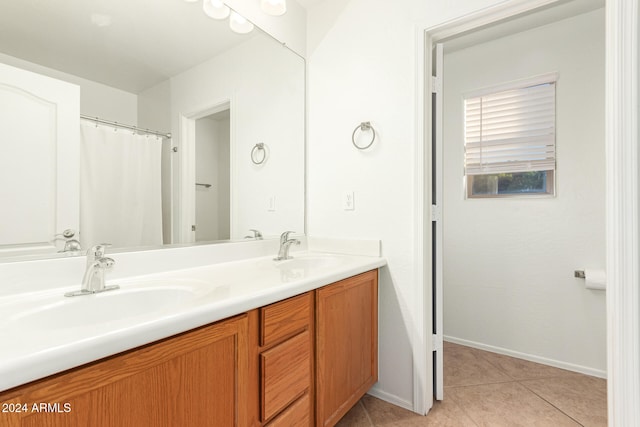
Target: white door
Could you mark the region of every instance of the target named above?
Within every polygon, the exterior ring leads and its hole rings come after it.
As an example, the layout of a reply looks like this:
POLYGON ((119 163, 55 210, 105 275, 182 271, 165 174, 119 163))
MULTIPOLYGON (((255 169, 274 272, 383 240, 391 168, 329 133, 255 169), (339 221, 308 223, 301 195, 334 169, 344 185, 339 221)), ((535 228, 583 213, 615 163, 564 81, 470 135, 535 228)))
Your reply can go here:
POLYGON ((78 86, 0 63, 0 255, 10 255, 55 252, 62 247, 63 241, 55 240, 55 236, 67 229, 79 230, 79 116, 80 90, 78 86))
POLYGON ((432 164, 433 177, 432 198, 432 209, 431 213, 433 246, 432 253, 433 258, 432 262, 433 274, 432 278, 433 296, 433 327, 434 395, 437 400, 443 400, 443 288, 443 237, 442 214, 443 185, 442 181, 443 153, 443 48, 443 44, 436 44, 434 48, 432 78, 432 127, 433 131, 432 164))

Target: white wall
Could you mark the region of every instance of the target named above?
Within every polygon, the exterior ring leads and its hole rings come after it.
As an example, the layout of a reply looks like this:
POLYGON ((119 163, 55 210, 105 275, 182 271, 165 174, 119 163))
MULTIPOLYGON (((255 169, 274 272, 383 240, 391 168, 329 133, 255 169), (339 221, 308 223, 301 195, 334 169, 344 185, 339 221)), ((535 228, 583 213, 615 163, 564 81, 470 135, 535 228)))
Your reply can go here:
POLYGON ((214 115, 196 121, 196 183, 211 184, 211 187, 196 186, 196 241, 207 241, 229 239, 230 230, 229 221, 229 125, 229 119, 217 120, 214 115))
POLYGON ((381 270, 379 285, 379 382, 374 389, 374 393, 404 407, 413 407, 413 375, 412 342, 421 325, 414 304, 415 292, 413 254, 414 245, 413 224, 415 97, 414 31, 411 24, 413 11, 426 9, 417 6, 422 1, 403 1, 401 5, 387 9, 388 2, 364 0, 324 2, 308 10, 308 95, 309 99, 308 144, 308 226, 310 235, 349 238, 373 238, 382 240, 383 254, 388 259, 389 267, 381 270), (352 145, 351 136, 355 127, 364 121, 370 121, 378 134, 374 144, 368 151, 358 151, 352 145), (343 192, 354 191, 355 211, 342 210, 343 192))
POLYGON ((73 75, 0 53, 0 62, 78 85, 80 86, 80 113, 91 116, 97 116, 101 118, 127 124, 137 124, 137 95, 73 75))
POLYGON ((419 255, 421 236, 417 235, 415 225, 422 220, 413 214, 418 202, 415 194, 418 172, 414 168, 417 143, 416 139, 418 87, 417 60, 418 29, 428 28, 475 11, 504 2, 497 0, 400 0, 392 3, 381 0, 326 0, 308 8, 307 33, 308 86, 308 229, 310 235, 352 238, 380 238, 389 266, 380 272, 379 353, 380 358, 379 381, 371 392, 393 403, 414 408, 414 365, 424 361, 413 359, 413 350, 426 346, 418 337, 422 336, 421 263, 413 257, 419 255), (378 132, 378 140, 368 152, 357 152, 351 144, 351 133, 360 121, 370 120, 378 132), (342 211, 343 191, 355 191, 356 211, 342 211))
POLYGON ((170 132, 171 126, 171 86, 169 79, 138 94, 138 127, 150 129, 165 132, 170 132))
POLYGON ((573 278, 573 271, 586 268, 605 269, 604 62, 604 9, 586 14, 448 54, 445 43, 444 80, 444 329, 445 337, 523 354, 533 359, 540 358, 556 365, 604 376, 606 369, 606 312, 604 292, 584 289, 584 280, 573 278), (555 198, 465 199, 463 187, 463 93, 549 72, 560 73, 556 88, 557 162, 555 198))
POLYGON ((285 230, 304 231, 304 75, 303 60, 268 37, 256 36, 244 43, 171 79, 174 144, 179 144, 179 115, 188 116, 211 107, 215 104, 230 101, 231 109, 231 185, 232 239, 244 238, 252 228, 258 229, 266 236, 275 236, 285 230), (253 165, 250 157, 251 149, 259 142, 265 143, 268 148, 268 159, 261 165, 253 165), (276 211, 268 211, 270 197, 276 197, 276 211))

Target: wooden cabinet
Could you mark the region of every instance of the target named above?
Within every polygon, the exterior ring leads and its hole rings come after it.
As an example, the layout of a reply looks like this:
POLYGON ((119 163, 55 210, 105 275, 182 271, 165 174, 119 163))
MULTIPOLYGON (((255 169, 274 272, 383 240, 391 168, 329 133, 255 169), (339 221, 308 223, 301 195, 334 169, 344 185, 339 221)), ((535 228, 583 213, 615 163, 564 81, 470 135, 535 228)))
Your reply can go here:
POLYGON ((312 408, 310 394, 308 393, 300 398, 279 415, 271 422, 268 425, 268 427, 282 427, 305 426, 309 425, 313 419, 311 408, 312 408))
POLYGON ((263 427, 333 426, 377 380, 377 270, 366 273, 203 327, 0 393, 0 402, 22 412, 0 413, 0 427, 128 426, 263 427))
POLYGON ((377 271, 370 271, 316 290, 316 410, 316 426, 334 426, 348 411, 373 385, 377 380, 377 271))
POLYGON ((27 404, 25 412, 0 414, 0 427, 31 426, 35 427, 92 426, 108 427, 115 426, 148 427, 203 426, 247 426, 246 402, 248 398, 248 316, 241 315, 158 342, 19 387, 0 394, 0 403, 27 404))
POLYGON ((258 381, 253 390, 254 399, 250 404, 253 415, 251 424, 257 426, 313 426, 314 366, 313 346, 314 340, 314 292, 307 293, 264 307, 249 313, 250 331, 250 340, 256 343, 250 359, 253 363, 252 367, 258 381))
POLYGON ((307 330, 277 346, 260 354, 262 405, 262 419, 266 420, 271 418, 280 411, 284 409, 298 397, 310 391, 311 361, 311 336, 307 330))

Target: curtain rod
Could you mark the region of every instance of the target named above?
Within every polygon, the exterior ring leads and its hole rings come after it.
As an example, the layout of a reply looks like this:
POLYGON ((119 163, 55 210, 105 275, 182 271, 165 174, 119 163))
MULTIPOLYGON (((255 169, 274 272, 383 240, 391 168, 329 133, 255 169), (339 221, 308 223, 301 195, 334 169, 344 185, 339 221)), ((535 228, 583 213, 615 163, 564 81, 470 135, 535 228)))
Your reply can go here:
POLYGON ((104 124, 115 127, 127 129, 142 133, 155 135, 164 138, 171 139, 172 137, 171 133, 167 133, 146 129, 139 128, 135 126, 127 125, 112 121, 101 119, 97 117, 94 117, 81 114, 80 118, 97 123, 104 124))

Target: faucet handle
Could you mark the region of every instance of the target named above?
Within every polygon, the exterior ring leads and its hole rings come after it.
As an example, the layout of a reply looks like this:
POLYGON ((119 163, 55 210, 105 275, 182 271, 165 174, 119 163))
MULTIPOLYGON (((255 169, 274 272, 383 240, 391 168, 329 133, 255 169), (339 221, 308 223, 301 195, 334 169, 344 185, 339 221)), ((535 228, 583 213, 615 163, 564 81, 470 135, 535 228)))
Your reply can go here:
POLYGON ((254 235, 252 236, 248 235, 244 237, 247 239, 263 240, 263 237, 260 231, 256 229, 250 229, 250 230, 254 235))
POLYGON ((110 243, 100 243, 102 244, 95 245, 90 248, 87 252, 87 256, 93 258, 91 259, 95 259, 104 257, 106 250, 106 248, 112 246, 110 243))
POLYGON ((289 236, 291 233, 295 233, 295 231, 286 231, 281 234, 280 239, 281 244, 289 240, 289 236))
POLYGON ((65 229, 62 233, 58 233, 54 235, 54 240, 71 239, 75 234, 75 230, 71 229, 65 229))
POLYGON ((106 269, 110 269, 115 264, 115 260, 111 258, 107 257, 101 257, 98 262, 100 263, 100 267, 106 269))

